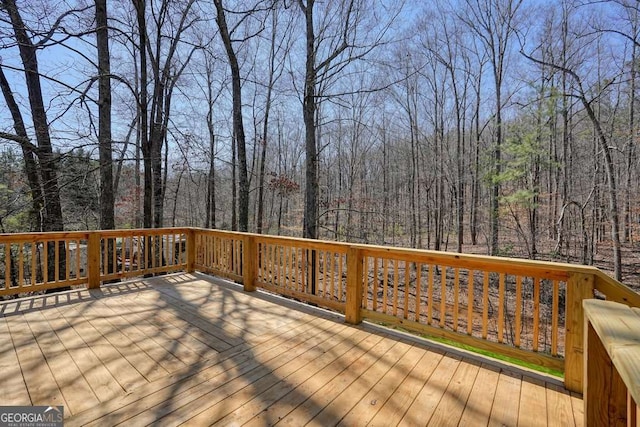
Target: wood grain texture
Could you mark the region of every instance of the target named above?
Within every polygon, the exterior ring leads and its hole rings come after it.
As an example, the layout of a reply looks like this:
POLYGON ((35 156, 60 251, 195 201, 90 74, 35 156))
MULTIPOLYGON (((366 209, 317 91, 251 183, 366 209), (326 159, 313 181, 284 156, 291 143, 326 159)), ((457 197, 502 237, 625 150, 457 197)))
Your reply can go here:
MULTIPOLYGON (((553 421, 556 417, 570 424, 579 423, 581 399, 563 390, 512 371, 431 348, 424 342, 402 339, 361 324, 356 328, 323 311, 302 307, 258 292, 244 293, 240 287, 202 275, 177 274, 104 286, 96 290, 78 290, 51 296, 35 297, 23 302, 0 302, 0 366, 7 370, 0 397, 11 394, 16 404, 64 404, 67 425, 173 425, 177 423, 262 426, 267 425, 457 425, 518 424, 530 419, 553 421), (545 406, 532 406, 529 400, 543 396, 545 406)), ((396 286, 390 278, 388 291, 396 286)), ((388 272, 395 272, 395 266, 389 265, 388 272)))

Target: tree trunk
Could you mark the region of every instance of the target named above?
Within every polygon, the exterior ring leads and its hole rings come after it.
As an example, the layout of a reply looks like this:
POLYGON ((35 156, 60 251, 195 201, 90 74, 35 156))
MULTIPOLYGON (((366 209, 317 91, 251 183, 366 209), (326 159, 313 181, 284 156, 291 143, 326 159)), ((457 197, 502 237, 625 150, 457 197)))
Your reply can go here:
MULTIPOLYGON (((114 205, 113 176, 111 130, 111 95, 110 72, 110 57, 108 41, 108 21, 106 5, 106 0, 95 0, 96 28, 96 39, 98 58, 99 92, 98 106, 99 124, 98 134, 100 175, 100 229, 115 229, 114 205)), ((113 256, 107 257, 112 264, 113 256)))
POLYGON ((21 59, 23 63, 28 96, 38 149, 37 154, 39 159, 44 199, 43 231, 63 231, 63 221, 57 175, 57 160, 53 153, 49 130, 49 126, 43 99, 37 57, 37 49, 32 42, 27 33, 25 25, 21 17, 14 0, 2 0, 2 4, 9 15, 20 53, 21 59))
POLYGON ((242 111, 242 102, 240 69, 236 55, 233 47, 230 33, 228 29, 222 0, 213 0, 217 11, 216 20, 220 33, 228 58, 231 71, 232 83, 233 111, 233 121, 234 135, 237 148, 237 153, 239 173, 239 193, 238 205, 239 211, 238 225, 239 231, 245 232, 248 231, 249 214, 249 182, 248 178, 246 148, 242 111))
POLYGON ((611 226, 611 235, 613 250, 614 275, 617 281, 622 279, 622 266, 621 245, 619 231, 619 213, 617 201, 617 188, 614 167, 609 145, 605 135, 591 105, 585 98, 584 93, 581 88, 581 96, 580 98, 587 113, 594 126, 599 144, 605 160, 605 170, 608 186, 609 206, 611 226))
POLYGON ((146 53, 147 37, 146 18, 145 14, 146 6, 146 0, 133 0, 136 8, 139 37, 140 75, 140 91, 138 104, 140 117, 140 145, 143 157, 144 181, 143 212, 143 228, 151 228, 153 225, 153 200, 152 153, 147 132, 148 128, 148 112, 147 101, 148 97, 147 88, 147 57, 146 53))
POLYGON ((269 76, 267 88, 267 94, 265 102, 265 112, 263 124, 262 135, 259 170, 258 203, 256 226, 256 232, 260 235, 263 231, 264 199, 265 165, 266 159, 268 136, 269 118, 271 107, 271 102, 273 87, 275 76, 275 48, 276 38, 277 16, 274 11, 272 22, 272 31, 270 43, 269 68, 269 76))
MULTIPOLYGON (((207 186, 206 223, 205 228, 216 228, 216 203, 215 180, 215 137, 212 120, 208 118, 209 139, 210 153, 207 186)), ((211 117, 213 112, 210 109, 211 117)))
POLYGON ((318 157, 316 139, 316 102, 315 95, 317 75, 315 65, 315 38, 313 12, 315 0, 308 0, 306 5, 303 9, 305 15, 306 35, 306 49, 305 78, 303 102, 303 119, 305 127, 305 199, 303 225, 303 237, 317 239, 318 235, 317 223, 318 219, 318 157))
POLYGON ((29 139, 21 112, 1 66, 0 68, 0 87, 3 93, 5 101, 12 116, 15 131, 17 136, 24 140, 21 145, 25 167, 25 171, 29 185, 31 199, 30 226, 30 231, 42 231, 41 213, 44 203, 37 161, 33 146, 28 143, 29 139))
MULTIPOLYGON (((630 243, 632 238, 631 231, 632 201, 631 192, 634 154, 635 150, 635 103, 636 81, 637 73, 636 69, 637 53, 637 45, 634 41, 632 44, 632 51, 630 65, 629 99, 628 124, 628 141, 626 147, 626 185, 624 197, 624 240, 630 243)), ((634 18, 633 25, 633 35, 637 34, 637 22, 634 18)))
POLYGON ((231 229, 233 231, 238 231, 237 212, 237 178, 236 180, 237 172, 237 156, 236 151, 235 134, 232 143, 232 178, 231 182, 232 188, 232 196, 231 229))

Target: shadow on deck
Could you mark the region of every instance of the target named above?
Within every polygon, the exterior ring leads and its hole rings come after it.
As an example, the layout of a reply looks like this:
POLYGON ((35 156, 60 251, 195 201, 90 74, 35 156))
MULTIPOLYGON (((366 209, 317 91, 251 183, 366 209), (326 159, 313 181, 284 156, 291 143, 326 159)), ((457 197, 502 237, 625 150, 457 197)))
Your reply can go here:
POLYGON ((65 425, 214 425, 412 425, 582 425, 582 399, 564 390, 559 381, 433 344, 366 323, 356 327, 345 324, 341 316, 260 292, 245 293, 237 285, 202 274, 176 274, 104 286, 97 290, 79 290, 0 303, 0 401, 4 405, 65 405, 65 425))

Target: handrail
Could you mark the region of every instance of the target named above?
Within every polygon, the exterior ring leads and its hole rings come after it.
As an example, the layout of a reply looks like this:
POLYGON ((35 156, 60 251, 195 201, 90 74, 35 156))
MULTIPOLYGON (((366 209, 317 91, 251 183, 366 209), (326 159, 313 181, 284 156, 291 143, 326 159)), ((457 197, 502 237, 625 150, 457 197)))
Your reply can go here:
POLYGON ((0 234, 0 296, 78 285, 97 287, 103 282, 130 277, 177 271, 212 273, 242 283, 248 291, 260 288, 344 313, 348 322, 355 323, 368 319, 451 340, 562 371, 567 389, 581 392, 583 385, 583 352, 584 318, 582 301, 596 296, 640 308, 640 295, 594 267, 569 264, 317 240, 187 227, 175 228, 40 233, 0 234))
POLYGON ((584 391, 585 421, 586 426, 617 425, 625 424, 629 426, 636 426, 640 415, 640 370, 637 365, 640 360, 640 309, 629 307, 623 304, 609 301, 588 300, 583 302, 585 314, 585 365, 588 380, 584 391))

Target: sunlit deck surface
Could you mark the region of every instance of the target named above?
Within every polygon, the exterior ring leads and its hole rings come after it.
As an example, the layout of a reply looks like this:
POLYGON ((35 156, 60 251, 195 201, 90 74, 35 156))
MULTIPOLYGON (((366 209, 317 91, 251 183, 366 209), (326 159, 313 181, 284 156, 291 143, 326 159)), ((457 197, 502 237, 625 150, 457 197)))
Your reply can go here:
POLYGON ((490 425, 582 425, 582 400, 555 381, 413 339, 371 325, 347 326, 340 316, 258 292, 246 293, 233 284, 201 274, 177 274, 107 285, 97 290, 79 290, 0 303, 0 405, 65 405, 65 425, 201 425, 343 425, 347 426, 490 425))

